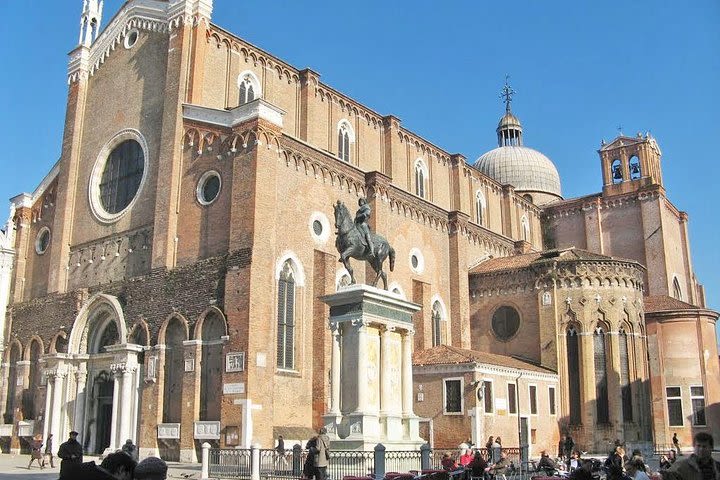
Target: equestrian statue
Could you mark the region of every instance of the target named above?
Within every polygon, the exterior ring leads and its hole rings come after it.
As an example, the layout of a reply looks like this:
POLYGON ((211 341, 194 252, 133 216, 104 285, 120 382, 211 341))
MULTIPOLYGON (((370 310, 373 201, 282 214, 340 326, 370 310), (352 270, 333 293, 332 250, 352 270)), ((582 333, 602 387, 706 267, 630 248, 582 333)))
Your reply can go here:
POLYGON ((371 232, 367 222, 371 214, 371 209, 365 198, 361 198, 357 201, 359 207, 355 216, 354 220, 345 204, 338 200, 334 207, 334 212, 336 232, 336 247, 340 255, 340 261, 345 267, 351 277, 351 284, 355 283, 353 272, 349 260, 353 258, 368 262, 377 274, 371 285, 376 286, 378 279, 382 278, 384 289, 387 290, 387 276, 383 269, 384 260, 389 257, 391 272, 394 268, 395 258, 395 251, 383 236, 371 232))

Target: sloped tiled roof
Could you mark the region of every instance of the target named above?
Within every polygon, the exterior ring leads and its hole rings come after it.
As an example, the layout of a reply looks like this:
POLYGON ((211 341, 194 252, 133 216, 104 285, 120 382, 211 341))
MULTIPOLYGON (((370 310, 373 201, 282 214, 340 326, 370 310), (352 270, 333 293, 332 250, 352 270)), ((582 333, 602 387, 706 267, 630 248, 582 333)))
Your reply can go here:
POLYGON ((480 274, 506 270, 520 269, 530 267, 532 264, 541 262, 545 260, 564 261, 600 260, 609 261, 620 261, 636 263, 636 261, 603 255, 572 247, 565 249, 556 249, 538 252, 488 259, 470 270, 469 274, 480 274))
POLYGON ((643 299, 646 312, 655 312, 677 310, 684 310, 691 309, 696 310, 701 308, 691 304, 666 295, 656 295, 652 296, 647 296, 643 299))
POLYGON ((465 349, 460 348, 448 345, 440 345, 427 349, 413 352, 413 365, 419 366, 432 365, 450 365, 455 364, 478 363, 545 373, 557 373, 554 371, 513 357, 465 349))

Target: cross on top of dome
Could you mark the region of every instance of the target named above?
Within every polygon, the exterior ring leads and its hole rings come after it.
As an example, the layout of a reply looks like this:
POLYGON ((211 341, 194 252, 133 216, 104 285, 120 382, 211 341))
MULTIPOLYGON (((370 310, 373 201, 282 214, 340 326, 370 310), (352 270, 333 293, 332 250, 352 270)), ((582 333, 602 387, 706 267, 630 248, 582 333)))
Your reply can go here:
POLYGON ((512 96, 516 93, 508 83, 510 76, 506 74, 505 79, 505 84, 501 92, 500 97, 504 99, 505 107, 506 105, 506 112, 509 113, 511 109, 512 96))

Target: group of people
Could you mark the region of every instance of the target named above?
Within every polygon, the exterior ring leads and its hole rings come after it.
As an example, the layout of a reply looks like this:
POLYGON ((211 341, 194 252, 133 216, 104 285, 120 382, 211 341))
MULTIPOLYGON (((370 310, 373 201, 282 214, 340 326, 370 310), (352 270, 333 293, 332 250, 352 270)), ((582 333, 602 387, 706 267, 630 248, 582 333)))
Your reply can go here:
POLYGON ((453 476, 465 477, 467 480, 497 478, 504 478, 510 467, 510 463, 505 452, 502 451, 502 441, 500 437, 495 437, 491 436, 486 444, 487 460, 480 450, 474 450, 471 448, 464 449, 457 462, 450 452, 446 452, 441 459, 441 467, 453 476))
POLYGON ((306 446, 308 453, 303 466, 303 479, 327 480, 327 469, 330 457, 329 438, 327 434, 327 429, 324 427, 319 429, 318 434, 307 441, 306 446))
MULTIPOLYGON (((68 440, 60 445, 57 456, 61 459, 59 480, 166 480, 168 466, 162 459, 155 457, 148 457, 138 463, 138 453, 137 448, 129 438, 121 449, 105 457, 99 465, 94 462, 83 462, 83 447, 77 440, 78 432, 71 431, 68 440)), ((52 450, 52 435, 49 435, 45 448, 45 455, 39 454, 42 447, 41 439, 36 437, 31 448, 31 463, 36 460, 44 469, 45 457, 49 456, 50 466, 54 468, 52 450), (42 461, 38 459, 38 453, 42 461)))

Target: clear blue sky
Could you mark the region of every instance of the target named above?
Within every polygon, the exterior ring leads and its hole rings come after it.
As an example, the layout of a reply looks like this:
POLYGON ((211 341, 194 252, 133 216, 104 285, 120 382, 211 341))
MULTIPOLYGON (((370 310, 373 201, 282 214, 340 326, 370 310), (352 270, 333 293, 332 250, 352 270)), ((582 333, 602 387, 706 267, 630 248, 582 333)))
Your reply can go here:
MULTIPOLYGON (((699 0, 691 4, 659 0, 586 2, 568 1, 485 2, 390 1, 333 2, 325 1, 215 0, 214 22, 297 67, 309 67, 321 74, 322 80, 378 112, 400 116, 404 126, 450 152, 462 153, 471 161, 496 145, 495 127, 503 109, 498 94, 507 72, 517 95, 512 107, 525 126, 525 144, 546 153, 558 166, 566 198, 600 191, 601 179, 597 152, 601 139, 613 139, 620 124, 627 135, 650 130, 663 151, 664 182, 669 196, 678 208, 689 213, 694 267, 707 292, 710 307, 720 310, 720 251, 716 186, 720 180, 718 146, 720 136, 720 1, 699 0)), ((3 112, 0 116, 1 171, 0 198, 7 199, 23 191, 32 191, 59 156, 65 111, 67 53, 76 45, 82 0, 3 0, 0 4, 0 53, 4 66, 0 82, 3 112)), ((122 0, 105 0, 104 24, 121 6, 122 0)))

